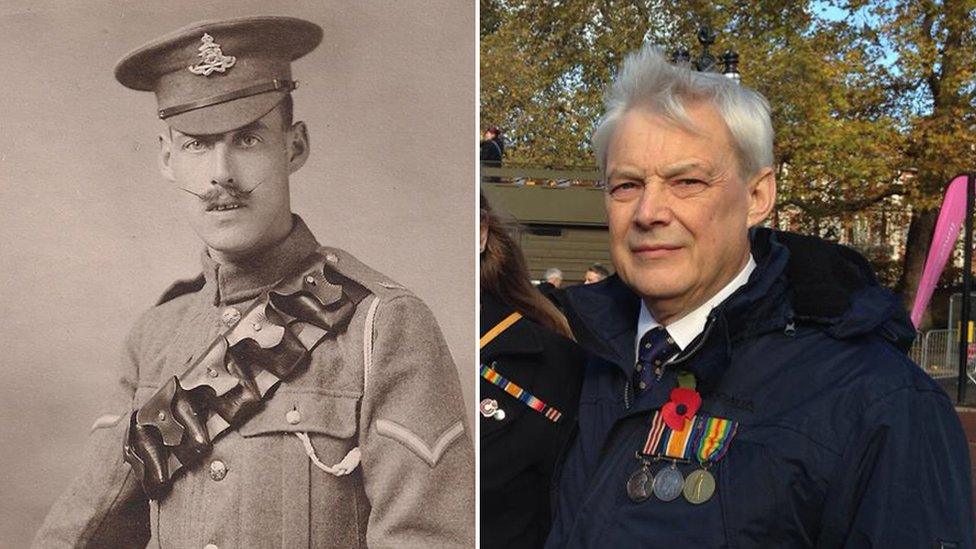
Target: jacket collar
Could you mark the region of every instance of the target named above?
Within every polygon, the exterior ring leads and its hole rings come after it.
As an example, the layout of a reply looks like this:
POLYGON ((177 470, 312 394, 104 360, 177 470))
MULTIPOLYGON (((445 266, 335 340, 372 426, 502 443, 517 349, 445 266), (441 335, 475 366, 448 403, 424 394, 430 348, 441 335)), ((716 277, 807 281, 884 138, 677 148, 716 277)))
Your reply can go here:
MULTIPOLYGON (((789 258, 789 250, 777 241, 772 231, 763 229, 750 232, 751 250, 757 264, 748 282, 712 311, 703 333, 677 358, 694 354, 695 360, 689 360, 681 366, 694 373, 702 383, 704 390, 718 381, 728 364, 727 358, 733 341, 785 326, 792 317, 783 274, 789 258)), ((567 316, 579 343, 590 352, 617 366, 628 377, 635 361, 634 341, 640 305, 640 297, 615 275, 600 283, 573 287, 567 290, 568 311, 567 316)))
POLYGON ((297 269, 301 261, 319 248, 319 244, 303 220, 296 215, 292 215, 293 224, 290 232, 283 241, 241 261, 218 263, 204 250, 201 258, 205 280, 204 293, 213 297, 214 305, 228 305, 254 298, 279 280, 297 269))

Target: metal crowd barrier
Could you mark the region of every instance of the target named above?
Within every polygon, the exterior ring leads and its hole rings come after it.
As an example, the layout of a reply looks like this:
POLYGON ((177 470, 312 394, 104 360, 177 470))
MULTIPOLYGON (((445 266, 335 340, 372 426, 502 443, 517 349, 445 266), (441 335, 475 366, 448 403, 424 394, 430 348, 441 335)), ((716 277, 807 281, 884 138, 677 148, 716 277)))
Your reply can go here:
MULTIPOLYGON (((937 379, 954 377, 958 376, 958 347, 957 330, 941 329, 939 330, 930 330, 917 337, 909 353, 910 357, 932 377, 937 379)), ((970 360, 967 366, 967 377, 976 384, 976 360, 970 360)))

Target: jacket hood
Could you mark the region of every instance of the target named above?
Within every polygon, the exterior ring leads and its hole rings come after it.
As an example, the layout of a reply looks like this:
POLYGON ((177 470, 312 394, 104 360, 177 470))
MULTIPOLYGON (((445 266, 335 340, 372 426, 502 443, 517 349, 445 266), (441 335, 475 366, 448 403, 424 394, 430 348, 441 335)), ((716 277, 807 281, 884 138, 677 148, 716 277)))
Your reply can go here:
MULTIPOLYGON (((784 328, 794 322, 813 323, 834 338, 845 339, 876 333, 904 352, 910 348, 916 332, 895 294, 879 285, 870 265, 864 257, 852 249, 817 238, 762 228, 750 230, 751 252, 757 265, 748 282, 713 311, 713 315, 721 317, 730 343, 784 328)), ((640 298, 615 275, 600 283, 573 287, 566 291, 567 316, 579 343, 592 352, 619 364, 633 362, 633 344, 640 305, 640 298)))

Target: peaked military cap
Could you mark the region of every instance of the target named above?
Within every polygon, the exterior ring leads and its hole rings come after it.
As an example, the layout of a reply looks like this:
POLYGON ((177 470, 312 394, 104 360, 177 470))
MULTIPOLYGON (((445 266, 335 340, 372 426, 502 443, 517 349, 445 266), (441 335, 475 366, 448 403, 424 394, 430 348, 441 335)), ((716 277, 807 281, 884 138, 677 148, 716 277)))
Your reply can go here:
POLYGON ((126 87, 137 90, 155 92, 158 105, 158 115, 173 128, 188 134, 210 134, 223 133, 248 124, 270 112, 296 85, 291 74, 291 62, 313 50, 322 41, 323 31, 319 26, 308 21, 290 17, 259 16, 194 23, 147 44, 124 56, 115 67, 115 78, 126 87))

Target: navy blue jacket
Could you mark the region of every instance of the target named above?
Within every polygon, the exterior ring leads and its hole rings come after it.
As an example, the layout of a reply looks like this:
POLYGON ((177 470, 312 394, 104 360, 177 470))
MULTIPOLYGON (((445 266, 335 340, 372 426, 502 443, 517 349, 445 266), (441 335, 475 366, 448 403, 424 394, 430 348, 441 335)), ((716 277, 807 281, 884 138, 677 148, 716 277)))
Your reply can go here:
MULTIPOLYGON (((585 368, 576 438, 562 466, 555 495, 556 514, 547 547, 919 547, 973 547, 973 524, 968 447, 955 410, 946 394, 905 355, 915 333, 895 296, 879 286, 867 262, 854 251, 816 239, 761 229, 751 232, 752 253, 758 264, 748 283, 711 312, 705 331, 665 371, 661 379, 635 399, 628 381, 635 363, 635 335, 640 299, 615 276, 599 284, 575 287, 568 294, 569 316, 578 340, 592 355, 585 368), (666 402, 680 368, 694 373, 703 401, 700 412, 739 421, 739 430, 724 458, 712 468, 718 486, 714 497, 699 506, 683 500, 632 502, 626 495, 627 478, 640 466, 634 454, 643 445, 652 412, 666 402)), ((678 465, 685 477, 698 466, 678 465)))

